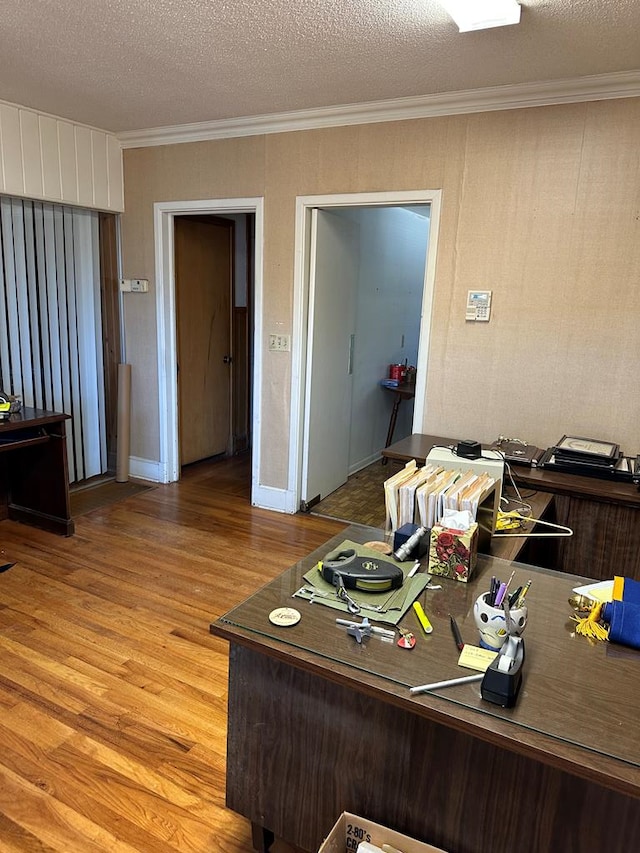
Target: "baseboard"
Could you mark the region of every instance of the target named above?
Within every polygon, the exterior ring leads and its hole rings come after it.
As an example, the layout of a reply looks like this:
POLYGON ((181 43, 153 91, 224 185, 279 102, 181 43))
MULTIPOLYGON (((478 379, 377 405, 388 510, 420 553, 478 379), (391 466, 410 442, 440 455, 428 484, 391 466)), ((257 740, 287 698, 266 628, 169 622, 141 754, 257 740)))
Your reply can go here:
POLYGON ((380 451, 379 451, 369 456, 367 459, 359 461, 350 465, 348 475, 351 476, 361 470, 367 467, 377 461, 380 461, 382 457, 380 451))
POLYGON ((295 494, 288 490, 259 485, 253 489, 251 502, 254 506, 283 513, 294 514, 299 510, 295 503, 295 494))
POLYGON ((168 483, 169 481, 165 465, 157 461, 139 458, 140 457, 130 456, 129 461, 129 472, 130 476, 138 479, 146 480, 157 483, 168 483))

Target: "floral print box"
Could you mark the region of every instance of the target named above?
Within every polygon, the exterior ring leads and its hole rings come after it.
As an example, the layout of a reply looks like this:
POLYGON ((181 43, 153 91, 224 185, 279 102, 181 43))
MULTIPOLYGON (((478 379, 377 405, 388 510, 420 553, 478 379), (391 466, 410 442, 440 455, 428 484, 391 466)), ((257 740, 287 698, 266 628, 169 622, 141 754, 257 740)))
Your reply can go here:
POLYGON ((431 531, 428 571, 430 574, 453 579, 463 582, 467 582, 475 568, 477 562, 478 540, 478 526, 475 522, 467 531, 463 531, 446 528, 439 525, 434 525, 431 531))

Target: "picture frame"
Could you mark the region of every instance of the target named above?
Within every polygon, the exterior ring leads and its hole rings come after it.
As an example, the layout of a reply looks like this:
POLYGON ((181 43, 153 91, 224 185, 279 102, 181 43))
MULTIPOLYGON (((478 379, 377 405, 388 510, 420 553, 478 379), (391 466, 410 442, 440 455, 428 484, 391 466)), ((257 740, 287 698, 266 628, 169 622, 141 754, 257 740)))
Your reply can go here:
POLYGON ((555 447, 557 453, 562 455, 588 459, 597 460, 602 462, 615 460, 619 454, 619 445, 615 443, 583 437, 568 435, 564 435, 560 440, 555 447))

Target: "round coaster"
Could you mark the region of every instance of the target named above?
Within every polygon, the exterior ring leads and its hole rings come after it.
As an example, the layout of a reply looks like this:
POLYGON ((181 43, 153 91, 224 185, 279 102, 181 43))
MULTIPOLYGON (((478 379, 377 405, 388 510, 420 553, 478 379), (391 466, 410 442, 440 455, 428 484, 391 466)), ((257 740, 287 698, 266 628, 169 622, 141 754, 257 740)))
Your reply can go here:
POLYGON ((365 546, 386 555, 390 555, 392 552, 391 546, 384 542, 380 541, 373 541, 365 543, 365 546))
POLYGON ((299 611, 290 607, 280 607, 273 610, 269 615, 269 621, 278 626, 287 627, 297 624, 301 620, 301 615, 299 611))

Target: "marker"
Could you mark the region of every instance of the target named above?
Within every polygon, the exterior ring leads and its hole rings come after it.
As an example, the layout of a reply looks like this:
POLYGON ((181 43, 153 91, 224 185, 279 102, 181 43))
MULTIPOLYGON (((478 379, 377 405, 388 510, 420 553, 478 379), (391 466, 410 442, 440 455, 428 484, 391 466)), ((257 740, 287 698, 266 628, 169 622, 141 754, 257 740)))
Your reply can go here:
POLYGON ((498 608, 501 606, 507 587, 506 583, 502 582, 499 587, 495 600, 494 607, 498 608))
POLYGON ((450 624, 453 635, 455 640, 456 646, 459 651, 462 651, 464 647, 464 642, 461 635, 459 628, 454 617, 450 613, 450 624))
POLYGON ((473 675, 433 683, 410 688, 410 693, 414 695, 420 693, 429 691, 441 688, 480 681, 484 678, 485 672, 473 675))
POLYGON ((417 601, 413 603, 413 607, 419 621, 425 633, 428 634, 432 633, 433 628, 426 615, 420 603, 417 601))

